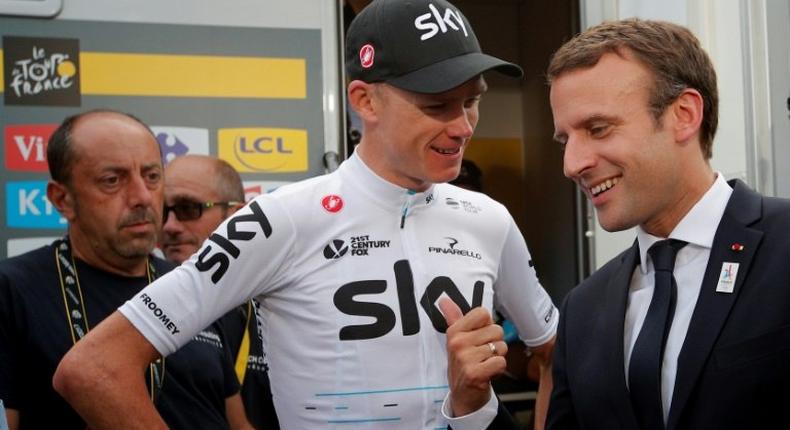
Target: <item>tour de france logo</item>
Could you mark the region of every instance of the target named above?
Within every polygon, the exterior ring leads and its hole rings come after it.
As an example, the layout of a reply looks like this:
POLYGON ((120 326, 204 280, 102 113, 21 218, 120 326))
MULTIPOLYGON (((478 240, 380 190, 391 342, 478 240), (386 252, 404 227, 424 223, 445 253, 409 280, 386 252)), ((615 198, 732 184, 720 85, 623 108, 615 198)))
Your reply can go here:
POLYGON ((4 36, 2 40, 3 44, 4 84, 4 99, 6 105, 67 106, 80 106, 81 101, 80 90, 79 39, 17 37, 13 36, 4 36))

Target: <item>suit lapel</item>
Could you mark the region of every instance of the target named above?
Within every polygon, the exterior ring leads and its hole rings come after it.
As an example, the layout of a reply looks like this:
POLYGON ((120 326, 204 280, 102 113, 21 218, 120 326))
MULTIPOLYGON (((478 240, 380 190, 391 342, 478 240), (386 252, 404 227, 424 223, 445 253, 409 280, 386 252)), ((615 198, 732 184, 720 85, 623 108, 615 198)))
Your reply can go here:
POLYGON ((604 331, 607 347, 611 354, 604 366, 609 396, 612 403, 613 410, 617 415, 624 429, 637 429, 638 425, 630 401, 625 378, 624 355, 624 322, 629 288, 634 270, 639 258, 639 251, 638 242, 634 241, 632 247, 623 254, 620 266, 607 285, 606 296, 606 307, 603 311, 606 317, 604 331))
POLYGON ((733 193, 715 235, 707 267, 703 279, 701 289, 678 360, 676 379, 667 426, 668 430, 674 429, 709 357, 713 347, 742 288, 750 269, 750 265, 762 238, 762 232, 747 227, 761 217, 761 197, 736 181, 733 193), (739 265, 733 292, 728 293, 716 291, 724 263, 735 263, 739 265), (732 249, 735 243, 744 246, 740 252, 732 249))

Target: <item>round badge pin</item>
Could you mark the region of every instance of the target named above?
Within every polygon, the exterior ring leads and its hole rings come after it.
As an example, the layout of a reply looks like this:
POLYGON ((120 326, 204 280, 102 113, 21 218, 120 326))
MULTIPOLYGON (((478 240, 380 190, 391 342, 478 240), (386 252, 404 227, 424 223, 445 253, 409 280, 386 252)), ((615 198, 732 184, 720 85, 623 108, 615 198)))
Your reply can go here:
POLYGON ((341 197, 337 195, 326 195, 321 201, 322 207, 327 211, 331 213, 336 213, 340 211, 343 207, 344 203, 341 197))

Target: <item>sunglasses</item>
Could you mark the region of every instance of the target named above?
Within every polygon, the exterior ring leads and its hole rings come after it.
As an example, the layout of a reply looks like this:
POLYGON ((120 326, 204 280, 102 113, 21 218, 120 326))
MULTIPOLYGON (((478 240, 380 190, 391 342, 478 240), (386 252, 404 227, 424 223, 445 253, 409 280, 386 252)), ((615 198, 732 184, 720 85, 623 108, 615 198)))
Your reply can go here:
POLYGON ((189 221, 199 219, 202 215, 204 210, 217 206, 227 207, 243 203, 237 201, 217 202, 203 202, 205 203, 184 201, 170 206, 165 205, 163 213, 163 222, 166 222, 171 211, 175 214, 176 218, 180 221, 189 221))

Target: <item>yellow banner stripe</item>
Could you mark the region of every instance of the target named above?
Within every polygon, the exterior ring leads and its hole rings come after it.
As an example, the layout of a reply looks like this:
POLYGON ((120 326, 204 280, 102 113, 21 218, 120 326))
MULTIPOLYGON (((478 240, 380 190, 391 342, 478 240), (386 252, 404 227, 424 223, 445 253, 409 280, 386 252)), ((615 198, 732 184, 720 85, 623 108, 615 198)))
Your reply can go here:
POLYGON ((300 59, 249 57, 173 55, 99 52, 81 52, 80 57, 80 74, 81 94, 86 95, 193 97, 260 98, 305 99, 306 95, 306 60, 300 59))

